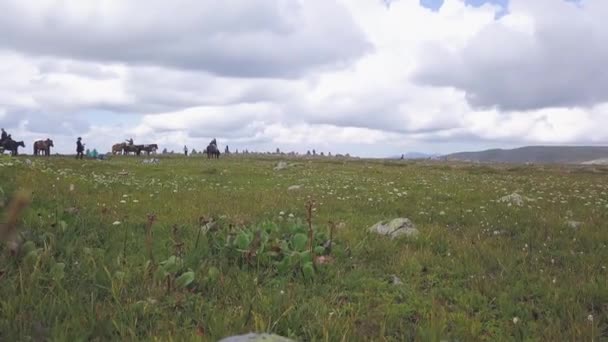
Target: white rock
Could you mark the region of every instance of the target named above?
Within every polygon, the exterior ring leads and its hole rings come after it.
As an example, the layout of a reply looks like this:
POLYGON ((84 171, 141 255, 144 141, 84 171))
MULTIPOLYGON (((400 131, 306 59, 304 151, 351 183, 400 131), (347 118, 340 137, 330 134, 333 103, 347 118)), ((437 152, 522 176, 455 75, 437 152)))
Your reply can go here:
POLYGON ((277 163, 277 164, 274 168, 275 171, 283 170, 288 168, 288 164, 286 162, 282 161, 281 161, 277 163))
POLYGON ((498 202, 511 204, 512 205, 523 206, 525 198, 517 193, 514 193, 509 195, 501 197, 498 201, 498 202))
POLYGON ((419 234, 418 230, 415 226, 409 219, 405 218, 397 218, 387 223, 383 221, 379 222, 373 226, 368 229, 370 232, 391 237, 392 239, 397 238, 402 236, 415 237, 419 234))

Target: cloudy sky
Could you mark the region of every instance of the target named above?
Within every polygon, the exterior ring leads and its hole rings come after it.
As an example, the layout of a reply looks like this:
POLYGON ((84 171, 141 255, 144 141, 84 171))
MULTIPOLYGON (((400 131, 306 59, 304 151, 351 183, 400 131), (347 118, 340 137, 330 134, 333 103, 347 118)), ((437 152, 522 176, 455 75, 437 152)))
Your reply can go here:
POLYGON ((25 140, 30 151, 32 140, 49 137, 55 140, 58 152, 72 152, 76 136, 82 136, 89 147, 107 151, 112 144, 133 136, 137 143, 155 143, 176 151, 184 145, 200 149, 213 137, 233 149, 319 151, 381 157, 412 151, 437 153, 532 144, 608 144, 608 28, 603 22, 608 16, 608 0, 392 0, 205 0, 31 0, 2 0, 0 8, 0 123, 18 140, 25 140))

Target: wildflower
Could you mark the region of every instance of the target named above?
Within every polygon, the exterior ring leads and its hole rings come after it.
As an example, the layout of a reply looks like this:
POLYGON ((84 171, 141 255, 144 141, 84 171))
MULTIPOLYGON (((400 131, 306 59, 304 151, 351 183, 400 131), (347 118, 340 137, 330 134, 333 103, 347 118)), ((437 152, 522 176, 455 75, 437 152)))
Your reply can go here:
POLYGON ((593 315, 589 314, 591 315, 588 315, 587 319, 589 320, 587 321, 593 322, 593 315))
POLYGON ((74 191, 75 187, 74 184, 70 184, 69 189, 70 192, 74 191))
POLYGON ((121 200, 120 203, 124 203, 123 204, 127 202, 125 200, 121 200))
POLYGON ((285 215, 284 211, 282 211, 278 214, 281 216, 284 216, 285 215))
POLYGON ((137 199, 133 200, 133 203, 139 203, 139 200, 135 200, 137 199))
POLYGON ((127 198, 129 196, 125 194, 124 193, 122 197, 125 198, 127 198))
POLYGON ((121 222, 120 221, 116 221, 112 223, 114 224, 112 225, 117 226, 121 224, 121 222))
POLYGON ((513 323, 516 324, 518 324, 519 320, 519 318, 518 317, 514 317, 513 319, 513 323))

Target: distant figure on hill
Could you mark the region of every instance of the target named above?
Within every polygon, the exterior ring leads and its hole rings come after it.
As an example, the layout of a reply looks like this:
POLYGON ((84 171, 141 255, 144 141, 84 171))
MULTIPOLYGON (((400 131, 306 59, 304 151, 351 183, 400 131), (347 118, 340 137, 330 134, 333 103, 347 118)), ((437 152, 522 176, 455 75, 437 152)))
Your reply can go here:
POLYGON ((1 127, 1 130, 0 143, 4 142, 7 138, 8 140, 8 134, 3 127, 2 129, 1 127))
POLYGON ((186 145, 184 147, 184 152, 185 156, 188 156, 188 149, 186 145))
POLYGON ((225 150, 225 154, 230 154, 229 146, 227 145, 226 144, 225 150))
POLYGON ((77 152, 76 158, 79 159, 77 158, 83 159, 84 157, 84 146, 85 146, 82 142, 82 138, 80 137, 79 136, 76 143, 77 145, 76 153, 77 152))

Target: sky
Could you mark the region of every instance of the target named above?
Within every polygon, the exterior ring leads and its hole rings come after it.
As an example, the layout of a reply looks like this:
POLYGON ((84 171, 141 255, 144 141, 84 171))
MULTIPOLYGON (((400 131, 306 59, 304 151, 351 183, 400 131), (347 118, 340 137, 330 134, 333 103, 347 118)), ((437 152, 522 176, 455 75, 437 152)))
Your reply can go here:
POLYGON ((3 0, 0 4, 0 122, 16 140, 25 140, 28 153, 34 140, 53 138, 58 153, 72 153, 79 135, 89 147, 108 152, 112 145, 131 137, 139 144, 156 143, 169 150, 202 149, 214 137, 222 148, 256 151, 319 151, 371 157, 385 157, 413 151, 442 154, 456 151, 529 145, 599 145, 608 143, 608 27, 602 23, 608 15, 608 0, 391 0, 215 0, 91 0, 3 0))

